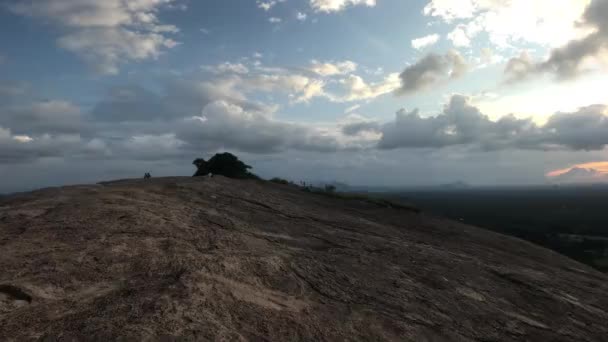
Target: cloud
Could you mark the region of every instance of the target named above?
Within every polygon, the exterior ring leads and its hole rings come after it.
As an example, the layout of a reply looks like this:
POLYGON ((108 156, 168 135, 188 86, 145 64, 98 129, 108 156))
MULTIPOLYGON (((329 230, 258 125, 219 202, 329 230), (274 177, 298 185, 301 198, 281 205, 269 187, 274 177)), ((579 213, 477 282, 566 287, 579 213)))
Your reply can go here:
POLYGON ((560 183, 585 183, 608 182, 608 162, 602 161, 598 162, 593 162, 578 164, 568 168, 548 172, 546 176, 551 182, 560 183))
POLYGON ((481 33, 486 33, 490 42, 502 48, 523 42, 534 43, 546 46, 558 46, 581 34, 576 25, 590 0, 537 0, 532 4, 527 0, 463 0, 459 1, 441 0, 431 0, 424 9, 424 14, 438 19, 448 24, 457 23, 456 29, 452 33, 455 40, 462 43, 475 38, 481 33))
POLYGON ((256 0, 256 5, 257 3, 258 8, 265 10, 263 11, 268 11, 273 8, 276 4, 281 3, 286 1, 284 0, 267 0, 269 1, 256 0))
POLYGON ((324 61, 312 60, 310 66, 292 68, 274 67, 267 67, 256 61, 251 64, 234 64, 226 63, 215 66, 204 66, 203 70, 216 74, 217 78, 210 83, 230 85, 223 88, 226 92, 238 93, 244 97, 249 94, 262 93, 287 94, 290 104, 305 103, 318 97, 333 102, 348 102, 373 99, 379 96, 392 92, 399 87, 399 78, 397 73, 389 74, 377 82, 370 82, 355 74, 358 68, 356 63, 348 60, 342 61, 324 61))
POLYGON ((50 158, 77 157, 86 154, 90 156, 95 155, 99 155, 104 152, 92 144, 91 141, 83 141, 79 135, 69 134, 64 134, 54 135, 46 134, 34 136, 22 135, 13 134, 10 129, 0 127, 0 164, 10 164, 30 162, 43 158, 50 158))
POLYGON ((604 105, 592 105, 581 109, 574 113, 557 113, 550 117, 544 127, 545 133, 545 138, 548 142, 569 147, 575 150, 598 150, 603 149, 608 142, 608 108, 604 105))
POLYGON ((277 17, 270 17, 268 20, 270 23, 277 24, 282 22, 282 19, 277 17))
POLYGON ((361 5, 369 7, 374 7, 376 4, 376 0, 310 0, 310 5, 315 11, 328 13, 333 12, 337 12, 341 11, 345 9, 349 6, 356 6, 361 5))
POLYGON ((57 134, 79 134, 83 129, 83 115, 79 107, 67 101, 51 100, 52 101, 35 102, 22 105, 17 105, 0 108, 0 126, 10 127, 17 134, 42 134, 46 133, 57 134))
POLYGON ((13 102, 12 101, 25 95, 29 92, 30 86, 26 82, 20 81, 4 81, 0 80, 0 101, 6 105, 9 101, 13 102))
POLYGON ((185 119, 178 125, 177 132, 178 138, 191 144, 209 149, 226 148, 255 153, 274 153, 290 149, 321 152, 331 152, 342 148, 336 138, 326 134, 312 127, 278 121, 274 119, 266 113, 261 112, 247 111, 240 107, 223 101, 217 101, 210 104, 203 109, 201 115, 185 119))
POLYGON ((309 69, 313 72, 321 76, 326 77, 331 76, 348 74, 357 71, 357 64, 349 60, 338 62, 328 61, 330 62, 321 62, 316 60, 312 60, 311 65, 309 69))
POLYGON ((553 183, 568 184, 602 183, 608 182, 608 174, 592 168, 573 167, 567 171, 558 175, 552 176, 548 176, 548 180, 553 183))
POLYGON ((91 0, 22 0, 9 3, 8 7, 14 13, 29 17, 46 19, 64 28, 67 32, 58 39, 59 46, 78 55, 99 74, 117 74, 121 64, 131 61, 157 58, 163 51, 175 47, 178 43, 167 36, 180 30, 175 26, 162 24, 157 15, 160 9, 164 6, 174 5, 177 0, 140 0, 133 2, 118 0, 95 1, 91 0))
POLYGON ((506 65, 504 71, 504 79, 505 83, 516 83, 528 79, 532 75, 537 72, 538 68, 534 63, 529 55, 526 51, 523 51, 519 57, 514 57, 509 60, 506 65))
POLYGON ((366 82, 362 77, 355 75, 350 75, 345 78, 339 80, 339 83, 342 88, 342 94, 330 94, 329 97, 333 102, 348 102, 375 99, 380 96, 394 92, 400 86, 400 82, 398 74, 395 73, 387 75, 381 82, 371 83, 366 82))
POLYGON ((249 73, 249 68, 245 65, 241 63, 235 63, 226 62, 213 66, 203 66, 202 69, 208 71, 218 74, 232 73, 239 74, 245 74, 249 73))
POLYGON ((356 136, 364 132, 378 132, 381 128, 380 124, 376 121, 370 120, 372 121, 361 121, 347 124, 342 127, 342 131, 344 135, 351 136, 356 136))
POLYGON ((477 108, 470 104, 470 98, 454 94, 440 115, 423 118, 418 110, 409 111, 399 110, 394 121, 382 125, 378 129, 382 136, 378 144, 380 149, 412 148, 440 148, 461 145, 475 146, 484 150, 518 149, 531 150, 603 150, 608 144, 608 107, 601 105, 595 105, 582 108, 572 113, 555 113, 544 126, 539 126, 530 119, 519 119, 512 115, 505 116, 496 121, 491 120, 477 108))
POLYGON ((152 92, 137 86, 114 87, 89 113, 84 113, 73 104, 62 101, 48 101, 10 107, 0 107, 0 164, 9 164, 35 161, 43 158, 114 160, 124 159, 152 161, 180 159, 187 155, 194 156, 202 152, 223 149, 245 152, 266 154, 294 150, 324 153, 360 148, 359 139, 343 136, 336 124, 322 125, 293 123, 275 119, 276 106, 255 103, 245 98, 230 96, 219 89, 211 89, 205 81, 171 81, 161 93, 152 92))
POLYGON ((306 21, 306 20, 308 17, 309 16, 305 13, 301 12, 297 12, 296 17, 297 20, 302 21, 306 21))
POLYGON ((411 41, 411 45, 414 49, 421 50, 431 46, 435 44, 439 41, 440 37, 438 34, 431 34, 426 36, 415 39, 411 41))
POLYGON ((519 81, 527 79, 531 76, 546 73, 554 74, 559 79, 570 79, 578 77, 584 70, 587 62, 600 60, 608 54, 608 25, 605 18, 608 16, 608 1, 604 0, 594 0, 588 7, 583 16, 579 26, 586 29, 590 33, 582 38, 573 40, 562 46, 552 50, 549 57, 544 61, 537 62, 533 61, 527 56, 516 57, 511 59, 505 70, 505 76, 508 81, 519 81))
POLYGON ((464 25, 460 25, 457 27, 451 32, 447 35, 448 40, 450 40, 455 47, 469 47, 471 43, 471 38, 470 40, 469 36, 466 31, 466 27, 464 25))
POLYGON ((436 84, 459 78, 465 74, 468 69, 468 66, 463 57, 455 50, 451 50, 444 55, 440 55, 433 53, 429 54, 414 64, 406 68, 399 76, 401 80, 401 87, 396 90, 399 95, 409 94, 427 89, 436 84))
MULTIPOLYGON (((310 66, 297 68, 269 68, 257 63, 246 76, 241 74, 234 86, 245 93, 258 92, 288 93, 291 103, 297 103, 308 102, 316 97, 339 103, 371 100, 383 95, 398 91, 403 82, 398 73, 390 73, 375 82, 367 80, 355 73, 358 68, 357 63, 348 60, 342 61, 324 61, 312 60, 310 66)), ((443 71, 448 77, 459 78, 468 68, 460 55, 455 51, 451 51, 443 56, 437 56, 442 70, 434 71, 428 71, 427 74, 439 75, 443 71)))

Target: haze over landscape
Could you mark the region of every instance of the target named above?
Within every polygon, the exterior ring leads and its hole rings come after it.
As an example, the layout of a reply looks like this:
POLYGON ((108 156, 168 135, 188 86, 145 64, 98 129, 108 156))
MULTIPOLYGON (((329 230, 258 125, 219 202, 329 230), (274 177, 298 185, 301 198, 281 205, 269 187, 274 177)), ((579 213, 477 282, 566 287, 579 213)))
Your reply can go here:
POLYGON ((0 12, 0 192, 20 191, 45 186, 142 176, 147 171, 159 175, 191 175, 193 158, 225 150, 237 153, 263 177, 284 176, 294 180, 337 181, 360 185, 391 186, 433 185, 463 182, 474 185, 510 185, 560 183, 600 183, 608 180, 606 149, 608 142, 607 97, 608 1, 600 0, 492 0, 257 0, 190 1, 186 0, 78 0, 2 0, 0 12))

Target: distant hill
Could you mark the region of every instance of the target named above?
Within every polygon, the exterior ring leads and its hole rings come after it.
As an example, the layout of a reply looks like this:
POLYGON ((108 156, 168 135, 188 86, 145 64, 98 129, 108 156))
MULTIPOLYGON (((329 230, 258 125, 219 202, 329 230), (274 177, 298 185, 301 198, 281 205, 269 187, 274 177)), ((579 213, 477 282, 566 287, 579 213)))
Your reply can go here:
POLYGON ((377 202, 308 193, 297 187, 256 180, 232 180, 222 177, 123 180, 97 185, 56 188, 8 196, 0 200, 0 340, 160 340, 311 341, 604 341, 608 333, 608 276, 589 267, 528 242, 399 207, 390 208, 377 202))

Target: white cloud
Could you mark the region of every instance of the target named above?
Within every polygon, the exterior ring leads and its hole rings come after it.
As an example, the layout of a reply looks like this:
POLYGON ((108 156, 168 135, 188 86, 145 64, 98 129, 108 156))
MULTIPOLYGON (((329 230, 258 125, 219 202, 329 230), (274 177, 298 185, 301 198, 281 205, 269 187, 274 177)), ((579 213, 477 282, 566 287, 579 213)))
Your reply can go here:
POLYGON ((591 0, 536 0, 532 2, 528 0, 431 0, 423 11, 425 15, 435 17, 448 23, 458 21, 467 28, 460 27, 453 35, 460 42, 465 42, 464 37, 471 39, 475 38, 479 32, 486 32, 493 44, 504 47, 521 42, 535 43, 553 47, 561 45, 570 40, 580 36, 581 32, 576 24, 591 0))
POLYGON ((310 0, 310 4, 312 8, 316 11, 329 13, 330 12, 337 12, 343 10, 349 6, 353 6, 362 5, 370 7, 374 7, 376 4, 376 0, 310 0))
POLYGON ((312 60, 310 70, 319 75, 324 77, 338 75, 342 75, 346 74, 351 73, 357 70, 357 64, 353 62, 348 60, 340 62, 321 62, 316 60, 312 60))
POLYGON ((426 36, 415 39, 411 41, 411 46, 416 49, 419 50, 429 47, 435 44, 439 41, 440 37, 438 34, 431 34, 426 36))
POLYGON ((236 105, 222 101, 218 101, 209 104, 202 111, 200 116, 188 118, 177 125, 177 139, 193 145, 211 149, 215 148, 230 149, 237 149, 241 151, 257 153, 273 153, 291 149, 308 151, 329 152, 347 148, 340 143, 337 137, 314 127, 279 121, 275 119, 268 113, 247 111, 236 105))
POLYGON ((344 110, 346 111, 343 111, 347 114, 351 113, 359 109, 361 106, 360 104, 356 104, 352 106, 351 106, 344 110))
POLYGON ((256 4, 259 6, 257 7, 265 11, 268 11, 273 8, 276 4, 281 3, 286 1, 284 0, 270 0, 264 1, 260 0, 256 0, 256 4))
POLYGON ((509 61, 505 70, 506 80, 510 82, 523 80, 536 74, 551 73, 563 80, 576 78, 587 71, 604 67, 608 64, 608 25, 606 19, 608 15, 608 0, 594 0, 586 10, 584 15, 578 24, 580 28, 585 28, 589 33, 581 38, 575 39, 560 47, 552 50, 548 59, 539 62, 533 61, 526 55, 514 58, 509 61))
POLYGON ((282 22, 282 19, 277 17, 270 17, 268 20, 270 23, 277 24, 282 22))
POLYGON ((126 61, 131 60, 143 60, 151 58, 158 58, 163 50, 175 47, 178 43, 160 34, 154 33, 141 33, 125 29, 115 28, 105 28, 103 29, 87 29, 78 31, 60 38, 58 44, 65 49, 81 56, 97 73, 104 74, 119 74, 119 65, 126 61))
POLYGON ((296 19, 300 21, 305 21, 307 18, 308 17, 306 13, 300 12, 299 11, 296 15, 296 19))
POLYGON ((215 73, 223 73, 245 74, 249 73, 249 68, 245 65, 241 63, 235 63, 226 62, 213 66, 203 66, 202 69, 208 71, 215 73))
POLYGON ((458 26, 451 32, 447 35, 448 40, 452 42, 455 47, 469 47, 471 43, 471 41, 465 30, 464 26, 458 26))
POLYGON ((398 73, 393 73, 386 76, 382 81, 375 83, 367 83, 362 77, 355 75, 350 75, 343 79, 339 80, 339 82, 342 87, 345 94, 341 95, 330 95, 331 99, 336 102, 346 102, 366 100, 370 100, 386 94, 391 93, 400 87, 400 81, 398 73))
POLYGON ((91 0, 43 0, 39 1, 23 0, 9 4, 9 9, 18 14, 31 17, 47 19, 65 28, 68 32, 58 39, 60 46, 79 55, 98 72, 104 74, 114 74, 118 73, 120 65, 128 61, 156 58, 165 50, 175 47, 178 43, 167 35, 178 32, 178 28, 172 25, 163 25, 156 15, 163 6, 175 5, 178 0, 140 0, 136 1, 108 0, 101 1, 91 0))

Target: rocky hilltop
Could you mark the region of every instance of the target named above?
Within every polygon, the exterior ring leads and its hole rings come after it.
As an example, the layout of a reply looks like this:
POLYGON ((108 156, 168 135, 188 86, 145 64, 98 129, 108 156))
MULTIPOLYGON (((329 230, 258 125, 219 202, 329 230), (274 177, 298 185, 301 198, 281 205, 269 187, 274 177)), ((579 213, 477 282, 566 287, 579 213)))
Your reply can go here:
POLYGON ((390 341, 605 341, 608 336, 608 277, 584 265, 524 241, 402 208, 388 208, 366 201, 338 199, 306 193, 294 187, 259 181, 240 181, 219 177, 198 179, 180 178, 122 181, 97 185, 48 189, 0 198, 0 341, 45 340, 122 340, 309 341, 383 340, 390 341))

